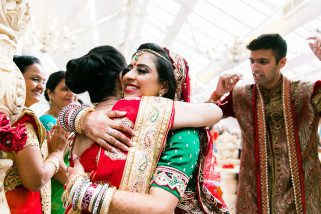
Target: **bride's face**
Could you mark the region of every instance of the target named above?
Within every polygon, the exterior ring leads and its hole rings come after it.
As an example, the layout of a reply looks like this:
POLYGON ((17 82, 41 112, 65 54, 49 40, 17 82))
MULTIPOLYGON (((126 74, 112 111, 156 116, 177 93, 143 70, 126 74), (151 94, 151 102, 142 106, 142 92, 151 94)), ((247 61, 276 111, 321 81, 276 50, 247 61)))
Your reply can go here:
POLYGON ((159 81, 159 76, 156 67, 155 63, 156 57, 151 53, 147 52, 143 52, 143 54, 132 58, 131 63, 129 64, 127 72, 123 73, 122 81, 122 85, 124 94, 124 97, 143 96, 153 96, 164 95, 166 92, 166 85, 159 81))

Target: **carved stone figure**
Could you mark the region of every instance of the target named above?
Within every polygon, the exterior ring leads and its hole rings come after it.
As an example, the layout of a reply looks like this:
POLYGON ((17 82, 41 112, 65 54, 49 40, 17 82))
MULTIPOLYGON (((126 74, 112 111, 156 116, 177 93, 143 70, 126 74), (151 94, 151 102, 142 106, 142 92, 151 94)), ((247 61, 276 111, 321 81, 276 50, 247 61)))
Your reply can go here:
POLYGON ((29 8, 29 4, 24 0, 1 0, 0 9, 0 79, 0 111, 5 113, 12 119, 18 116, 24 105, 25 101, 25 85, 23 77, 21 73, 16 66, 13 61, 13 55, 15 54, 17 45, 18 37, 26 28, 30 20, 29 8))
MULTIPOLYGON (((6 114, 13 122, 17 116, 18 117, 24 106, 25 100, 25 82, 21 72, 19 70, 13 61, 13 55, 15 54, 17 45, 18 37, 28 25, 30 19, 29 10, 29 4, 24 0, 1 0, 0 5, 0 111, 6 114)), ((6 202, 6 198, 4 193, 3 182, 6 171, 12 164, 12 160, 6 158, 6 154, 0 150, 0 207, 1 213, 11 213, 6 202)))

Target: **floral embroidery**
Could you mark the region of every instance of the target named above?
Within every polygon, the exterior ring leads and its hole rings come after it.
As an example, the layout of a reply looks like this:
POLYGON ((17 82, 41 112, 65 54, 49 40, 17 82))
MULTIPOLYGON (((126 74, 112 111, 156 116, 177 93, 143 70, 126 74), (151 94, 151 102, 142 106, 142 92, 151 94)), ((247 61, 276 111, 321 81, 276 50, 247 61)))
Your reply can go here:
POLYGON ((109 151, 105 150, 104 153, 104 155, 108 156, 111 160, 126 160, 127 156, 123 153, 121 151, 117 150, 117 153, 113 153, 109 151))
POLYGON ((187 184, 189 180, 187 175, 182 172, 177 170, 174 168, 162 166, 158 166, 160 167, 157 167, 155 175, 152 181, 152 183, 154 183, 160 186, 166 186, 173 190, 176 189, 180 196, 182 197, 186 188, 187 184))
MULTIPOLYGON (((14 189, 16 187, 22 184, 19 177, 15 163, 13 163, 13 166, 6 172, 6 176, 4 181, 5 191, 10 191, 14 189)), ((35 130, 31 124, 26 124, 27 136, 27 141, 25 145, 25 147, 32 146, 39 146, 40 148, 39 144, 35 131, 35 130)))
POLYGON ((149 189, 149 186, 151 178, 156 168, 160 155, 164 148, 166 142, 166 138, 169 126, 171 125, 173 104, 173 100, 166 99, 159 97, 150 97, 146 96, 141 99, 140 106, 134 128, 134 131, 138 134, 132 138, 135 146, 130 148, 127 157, 123 177, 119 189, 128 191, 148 193, 149 189))
POLYGON ((198 205, 197 197, 195 192, 189 191, 185 191, 185 192, 175 210, 176 211, 179 213, 202 213, 199 206, 198 205))
MULTIPOLYGON (((37 128, 37 132, 34 127, 34 126, 29 123, 26 123, 27 142, 24 147, 25 148, 29 146, 39 146, 41 153, 44 161, 48 156, 48 147, 46 139, 45 141, 45 136, 46 132, 44 127, 42 126, 40 122, 36 117, 33 112, 26 108, 21 115, 19 119, 23 117, 24 115, 28 115, 33 118, 37 128)), ((5 191, 9 191, 22 184, 18 175, 17 168, 15 164, 6 172, 4 184, 5 191)), ((49 182, 43 186, 40 190, 42 207, 42 213, 49 214, 51 209, 51 183, 49 182)))

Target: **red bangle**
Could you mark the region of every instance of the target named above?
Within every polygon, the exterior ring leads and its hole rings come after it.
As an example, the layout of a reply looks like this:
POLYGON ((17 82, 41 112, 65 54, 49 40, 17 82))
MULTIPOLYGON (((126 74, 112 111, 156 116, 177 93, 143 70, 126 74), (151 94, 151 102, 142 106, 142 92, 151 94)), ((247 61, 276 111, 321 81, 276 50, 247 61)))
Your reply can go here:
POLYGON ((219 100, 222 96, 217 94, 216 91, 214 91, 211 96, 208 102, 210 102, 214 103, 219 100))

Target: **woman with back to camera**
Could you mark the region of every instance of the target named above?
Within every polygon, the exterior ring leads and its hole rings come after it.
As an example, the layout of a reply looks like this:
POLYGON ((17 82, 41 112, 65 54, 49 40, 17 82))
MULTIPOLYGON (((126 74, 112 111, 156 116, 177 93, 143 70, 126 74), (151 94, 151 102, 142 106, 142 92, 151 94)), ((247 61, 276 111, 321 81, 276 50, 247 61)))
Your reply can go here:
MULTIPOLYGON (((42 115, 39 119, 44 126, 47 131, 51 131, 52 127, 57 124, 57 119, 58 115, 62 108, 76 101, 77 99, 76 95, 66 86, 65 81, 65 71, 58 71, 51 74, 48 79, 46 83, 46 88, 44 94, 46 99, 49 103, 49 110, 42 115)), ((54 214, 64 213, 64 209, 61 201, 61 197, 64 190, 63 186, 66 181, 66 174, 67 164, 69 164, 68 158, 69 152, 69 147, 66 147, 64 154, 64 162, 61 162, 58 173, 56 173, 54 177, 51 181, 51 186, 52 190, 51 195, 51 213, 54 214)))
MULTIPOLYGON (((115 55, 109 59, 102 59, 107 56, 106 51, 102 51, 100 57, 94 49, 85 56, 68 63, 66 81, 68 86, 76 92, 84 92, 85 83, 80 81, 81 69, 88 73, 83 80, 95 82, 95 86, 87 86, 90 95, 93 102, 101 100, 93 100, 92 94, 97 95, 96 90, 106 87, 102 90, 101 99, 105 100, 96 105, 97 110, 105 111, 113 106, 112 110, 122 110, 127 112, 126 118, 121 118, 122 124, 135 125, 134 131, 138 134, 133 139, 135 147, 130 148, 128 152, 117 151, 113 153, 99 146, 83 135, 78 136, 72 153, 80 155, 80 162, 85 166, 85 171, 90 172, 90 180, 95 183, 88 182, 85 178, 78 177, 72 180, 68 185, 65 196, 65 201, 72 203, 74 208, 95 212, 95 205, 111 203, 110 212, 123 211, 128 208, 127 212, 143 212, 154 211, 173 212, 181 197, 185 197, 177 208, 177 212, 185 210, 201 211, 203 209, 207 211, 219 209, 217 201, 208 202, 203 200, 201 205, 197 203, 196 188, 201 188, 196 183, 196 176, 201 169, 197 162, 200 149, 199 131, 194 129, 182 129, 173 134, 166 144, 166 135, 171 126, 178 128, 193 126, 202 126, 217 122, 220 118, 221 112, 217 107, 206 104, 189 104, 181 102, 174 102, 175 110, 174 114, 172 101, 157 97, 127 98, 131 96, 154 96, 161 95, 172 99, 176 98, 189 101, 189 90, 188 67, 185 60, 179 56, 154 44, 143 44, 133 56, 132 61, 123 75, 124 93, 126 98, 117 102, 113 96, 107 94, 110 90, 111 84, 105 81, 113 79, 105 75, 113 70, 107 66, 117 61, 115 55), (105 181, 109 185, 97 185, 101 190, 90 199, 89 206, 80 202, 93 188, 96 181, 105 181), (99 67, 90 67, 96 64, 91 61, 106 69, 99 69, 99 67), (101 87, 97 83, 97 79, 101 80, 101 87), (131 201, 122 201, 133 197, 131 201), (115 192, 113 186, 120 190, 115 192), (71 201, 79 201, 76 205, 71 201), (94 71, 98 74, 95 78, 94 71), (77 76, 77 80, 71 76, 77 76), (93 160, 87 160, 89 156, 93 160), (186 186, 188 191, 184 193, 186 186), (152 176, 154 177, 150 186, 152 176), (98 202, 93 204, 92 200, 98 202), (88 79, 89 75, 92 79, 88 79)), ((77 124, 81 118, 77 116, 75 120, 76 128, 81 129, 81 125, 77 124)), ((117 77, 122 68, 120 64, 113 75, 117 77)), ((62 120, 68 120, 64 115, 72 113, 67 111, 61 114, 62 120)), ((107 204, 102 210, 108 210, 107 204)), ((67 121, 64 121, 63 124, 71 124, 67 121)), ((118 93, 116 87, 114 97, 118 93)), ((222 210, 227 211, 223 204, 222 210)), ((78 111, 74 109, 70 111, 78 111)))

